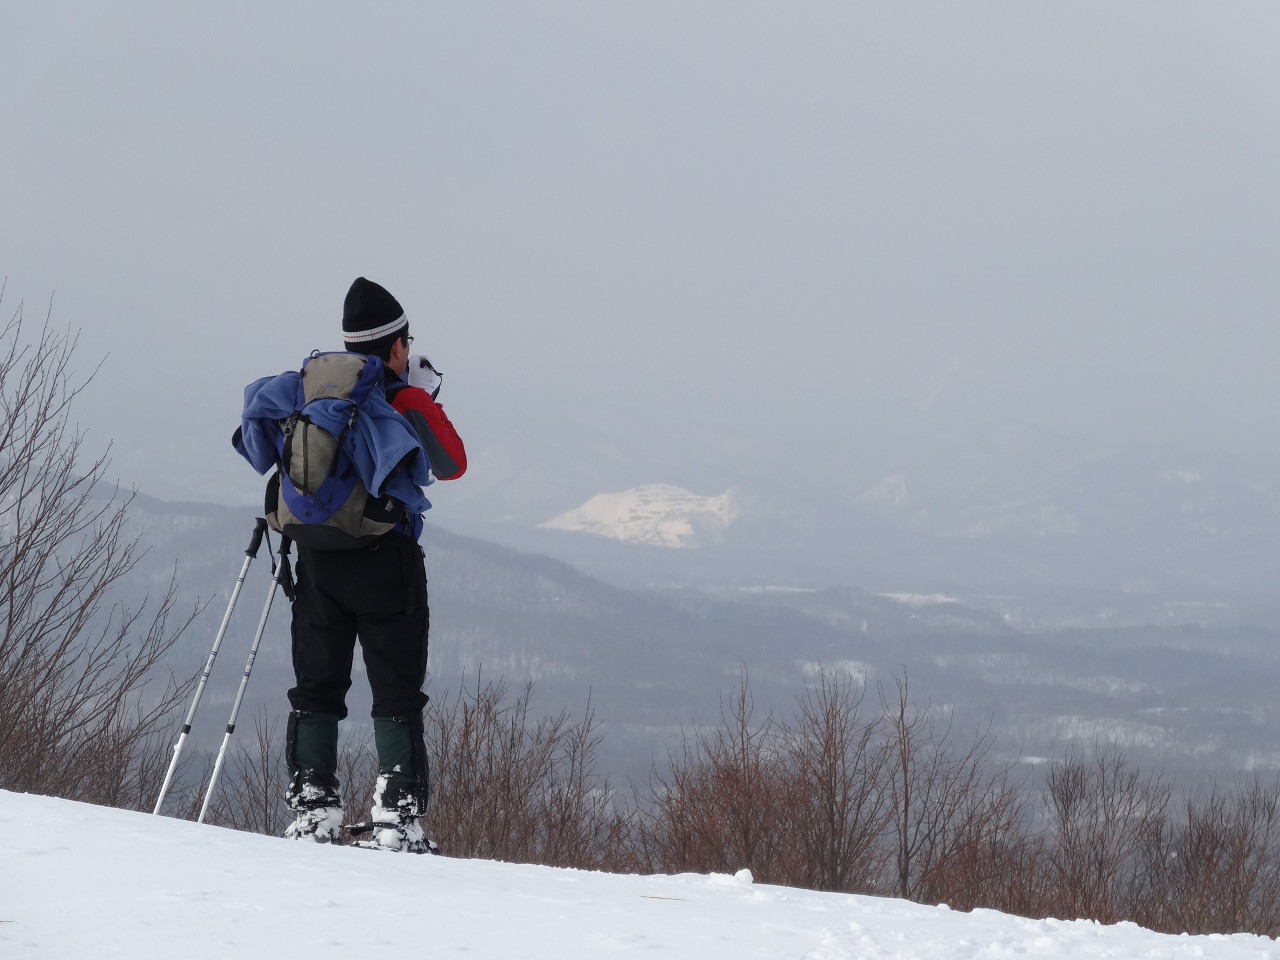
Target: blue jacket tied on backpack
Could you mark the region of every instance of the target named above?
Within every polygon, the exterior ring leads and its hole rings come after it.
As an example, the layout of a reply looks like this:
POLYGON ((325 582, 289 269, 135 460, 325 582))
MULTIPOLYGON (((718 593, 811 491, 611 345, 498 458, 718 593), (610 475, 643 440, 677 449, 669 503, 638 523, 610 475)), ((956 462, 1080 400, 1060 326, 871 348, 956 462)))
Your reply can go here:
MULTIPOLYGON (((361 414, 344 436, 343 447, 371 496, 391 495, 401 501, 411 514, 421 514, 432 506, 420 489, 434 482, 429 461, 412 426, 376 389, 361 403, 361 414)), ((246 388, 240 436, 235 448, 261 475, 278 466, 282 439, 282 422, 296 411, 301 376, 296 370, 252 382, 246 388)), ((352 405, 348 400, 319 398, 307 404, 307 414, 311 421, 338 436, 348 422, 352 405)))

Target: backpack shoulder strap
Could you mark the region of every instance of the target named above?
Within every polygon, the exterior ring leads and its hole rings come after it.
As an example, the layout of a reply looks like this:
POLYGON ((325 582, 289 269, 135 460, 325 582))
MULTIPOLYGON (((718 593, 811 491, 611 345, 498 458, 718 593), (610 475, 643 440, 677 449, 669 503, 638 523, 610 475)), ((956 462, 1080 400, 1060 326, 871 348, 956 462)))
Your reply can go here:
POLYGON ((401 391, 410 386, 408 383, 401 381, 400 382, 384 385, 384 394, 387 401, 391 403, 396 395, 401 391))

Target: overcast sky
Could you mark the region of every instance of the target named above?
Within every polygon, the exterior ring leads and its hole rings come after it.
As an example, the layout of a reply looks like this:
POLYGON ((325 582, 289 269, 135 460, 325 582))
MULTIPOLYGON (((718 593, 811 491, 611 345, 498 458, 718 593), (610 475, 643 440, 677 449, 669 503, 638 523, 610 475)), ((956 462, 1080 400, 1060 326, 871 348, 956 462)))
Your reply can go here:
POLYGON ((244 499, 259 487, 228 447, 245 382, 295 366, 309 349, 338 347, 343 293, 357 274, 385 284, 407 309, 415 336, 446 374, 444 404, 473 447, 498 431, 505 409, 550 391, 594 409, 653 403, 655 417, 729 418, 743 392, 766 393, 779 421, 816 437, 838 425, 952 406, 989 419, 1005 414, 1085 436, 1212 442, 1274 458, 1280 322, 1280 7, 1270 3, 1032 3, 472 2, 446 4, 218 3, 9 4, 0 16, 0 260, 6 318, 23 300, 26 315, 83 328, 82 363, 111 354, 78 418, 116 444, 116 472, 164 498, 244 499))

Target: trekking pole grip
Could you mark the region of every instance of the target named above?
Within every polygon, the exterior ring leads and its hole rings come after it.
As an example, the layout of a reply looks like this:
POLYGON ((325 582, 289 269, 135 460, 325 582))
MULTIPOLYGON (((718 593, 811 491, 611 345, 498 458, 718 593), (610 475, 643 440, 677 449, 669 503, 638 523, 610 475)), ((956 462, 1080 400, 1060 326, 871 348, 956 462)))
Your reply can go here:
POLYGON ((267 522, 264 518, 258 517, 256 521, 254 529, 249 546, 245 551, 246 555, 252 558, 256 558, 259 549, 263 538, 267 530, 267 522))

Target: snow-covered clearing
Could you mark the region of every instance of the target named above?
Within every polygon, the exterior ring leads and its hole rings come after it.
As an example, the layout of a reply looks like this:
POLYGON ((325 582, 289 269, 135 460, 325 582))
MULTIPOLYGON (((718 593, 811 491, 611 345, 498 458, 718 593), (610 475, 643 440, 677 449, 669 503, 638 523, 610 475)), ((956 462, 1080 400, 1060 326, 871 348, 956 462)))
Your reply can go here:
POLYGON ((979 957, 1280 959, 1278 943, 1254 936, 1180 937, 1158 935, 1128 924, 1108 928, 1087 922, 1031 921, 986 911, 964 914, 892 900, 820 893, 753 884, 748 876, 621 876, 548 868, 313 846, 147 815, 0 791, 0 959, 17 960, 124 958, 242 958, 246 960, 462 956, 499 960, 654 956, 723 960, 760 957, 816 960, 959 960, 979 957))

